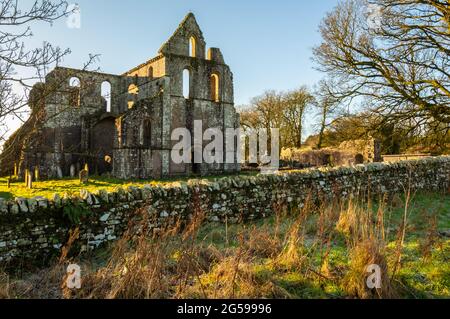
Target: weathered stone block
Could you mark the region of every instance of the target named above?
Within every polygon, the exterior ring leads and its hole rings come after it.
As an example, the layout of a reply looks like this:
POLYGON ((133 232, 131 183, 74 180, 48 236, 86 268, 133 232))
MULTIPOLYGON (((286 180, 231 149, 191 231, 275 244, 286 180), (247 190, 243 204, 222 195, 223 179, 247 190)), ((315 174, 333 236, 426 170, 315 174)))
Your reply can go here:
POLYGON ((21 213, 27 213, 29 211, 27 203, 27 199, 19 197, 18 196, 15 200, 15 201, 19 207, 21 213))
POLYGON ((0 213, 3 214, 7 214, 8 212, 8 205, 5 199, 1 198, 0 199, 0 213))
POLYGON ((28 209, 30 213, 32 213, 36 212, 38 207, 38 203, 35 198, 31 198, 27 200, 28 205, 28 209))

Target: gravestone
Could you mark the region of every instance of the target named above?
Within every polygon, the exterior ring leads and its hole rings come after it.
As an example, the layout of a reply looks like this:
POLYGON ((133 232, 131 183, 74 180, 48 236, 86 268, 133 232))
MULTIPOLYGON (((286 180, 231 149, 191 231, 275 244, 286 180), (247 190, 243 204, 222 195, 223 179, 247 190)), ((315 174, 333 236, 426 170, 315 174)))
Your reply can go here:
POLYGON ((88 175, 89 175, 87 170, 84 169, 80 171, 79 175, 80 183, 85 184, 89 183, 88 182, 88 175))
POLYGON ((70 175, 73 179, 76 175, 76 168, 74 164, 73 163, 70 167, 70 175))
POLYGON ((32 189, 33 187, 33 176, 29 173, 28 172, 27 177, 26 185, 28 189, 32 189))
POLYGON ((39 179, 39 167, 37 166, 35 166, 34 173, 34 177, 35 181, 38 181, 39 179))
POLYGON ((27 169, 25 169, 24 174, 24 182, 26 187, 28 187, 28 177, 30 174, 29 170, 27 169))
POLYGON ((63 175, 61 167, 57 166, 59 167, 56 167, 56 171, 57 175, 58 178, 62 178, 63 176, 63 175))

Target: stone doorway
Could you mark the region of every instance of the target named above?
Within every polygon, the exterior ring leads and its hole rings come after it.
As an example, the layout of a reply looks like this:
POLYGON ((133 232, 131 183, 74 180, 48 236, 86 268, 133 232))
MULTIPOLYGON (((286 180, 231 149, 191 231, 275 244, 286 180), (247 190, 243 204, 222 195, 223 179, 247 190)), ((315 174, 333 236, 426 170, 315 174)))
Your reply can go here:
POLYGON ((94 126, 92 131, 90 152, 94 158, 94 166, 92 169, 93 173, 100 175, 112 172, 113 152, 115 131, 115 119, 111 116, 100 121, 94 126))

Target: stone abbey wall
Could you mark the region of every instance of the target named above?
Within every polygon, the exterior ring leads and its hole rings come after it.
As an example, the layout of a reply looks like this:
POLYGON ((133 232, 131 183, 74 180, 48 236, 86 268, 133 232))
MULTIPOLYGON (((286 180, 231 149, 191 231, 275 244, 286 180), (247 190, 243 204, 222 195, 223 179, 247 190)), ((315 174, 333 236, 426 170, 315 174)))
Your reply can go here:
POLYGON ((315 198, 327 197, 332 198, 341 198, 354 194, 367 194, 368 188, 372 194, 384 194, 403 193, 409 184, 413 190, 439 191, 448 192, 450 185, 450 156, 390 163, 374 163, 352 167, 324 168, 270 175, 225 177, 216 181, 192 180, 186 183, 175 183, 166 187, 119 188, 112 193, 101 190, 94 194, 82 190, 78 197, 72 197, 55 195, 51 200, 40 198, 25 199, 17 198, 13 201, 0 200, 0 265, 9 262, 43 262, 50 257, 59 255, 61 247, 67 242, 69 231, 79 226, 80 235, 74 248, 84 251, 94 249, 107 242, 112 242, 122 235, 134 213, 140 208, 149 216, 150 223, 149 228, 156 229, 169 222, 172 217, 188 220, 195 210, 201 208, 210 222, 221 222, 236 223, 265 217, 273 213, 273 204, 282 203, 291 208, 302 207, 308 196, 315 198))
MULTIPOLYGON (((211 128, 224 132, 228 129, 239 129, 240 120, 234 105, 233 75, 219 48, 209 48, 206 55, 206 43, 201 30, 193 14, 189 13, 168 40, 162 45, 157 56, 120 75, 58 67, 48 73, 43 83, 37 83, 30 94, 30 104, 32 111, 28 120, 7 140, 0 156, 0 176, 15 175, 23 178, 26 170, 39 170, 41 178, 50 178, 77 175, 86 163, 95 175, 112 175, 119 178, 157 178, 169 176, 209 175, 240 171, 240 165, 237 160, 237 140, 233 144, 224 140, 224 147, 235 155, 233 163, 213 165, 207 163, 173 162, 169 153, 180 140, 172 140, 172 132, 179 128, 183 128, 193 135, 194 122, 202 121, 202 134, 211 128)), ((189 146, 199 155, 205 149, 209 142, 192 140, 189 146)), ((222 149, 214 150, 221 163, 227 158, 222 149)))

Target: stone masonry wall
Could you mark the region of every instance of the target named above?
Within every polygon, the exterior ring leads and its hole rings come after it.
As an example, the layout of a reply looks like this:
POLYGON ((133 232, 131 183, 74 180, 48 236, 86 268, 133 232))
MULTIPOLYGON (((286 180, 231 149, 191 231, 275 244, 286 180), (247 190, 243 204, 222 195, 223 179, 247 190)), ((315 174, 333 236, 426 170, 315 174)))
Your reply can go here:
POLYGON ((414 190, 448 191, 450 186, 450 157, 438 157, 394 163, 374 163, 352 167, 324 168, 270 175, 225 177, 216 181, 192 180, 185 183, 173 183, 166 187, 119 188, 113 192, 99 190, 95 195, 83 190, 78 197, 60 196, 55 194, 53 199, 49 200, 40 197, 30 199, 18 198, 10 202, 0 199, 0 264, 21 262, 44 263, 50 258, 59 255, 61 247, 67 242, 69 232, 78 226, 81 232, 74 249, 83 251, 92 250, 107 242, 112 242, 122 235, 134 213, 141 207, 151 222, 149 227, 154 230, 168 222, 173 217, 187 220, 192 216, 195 205, 200 206, 210 222, 223 222, 236 223, 265 217, 271 214, 275 203, 287 204, 289 208, 302 207, 309 194, 314 198, 340 198, 355 194, 366 195, 369 188, 371 194, 384 194, 403 193, 409 184, 414 190))

